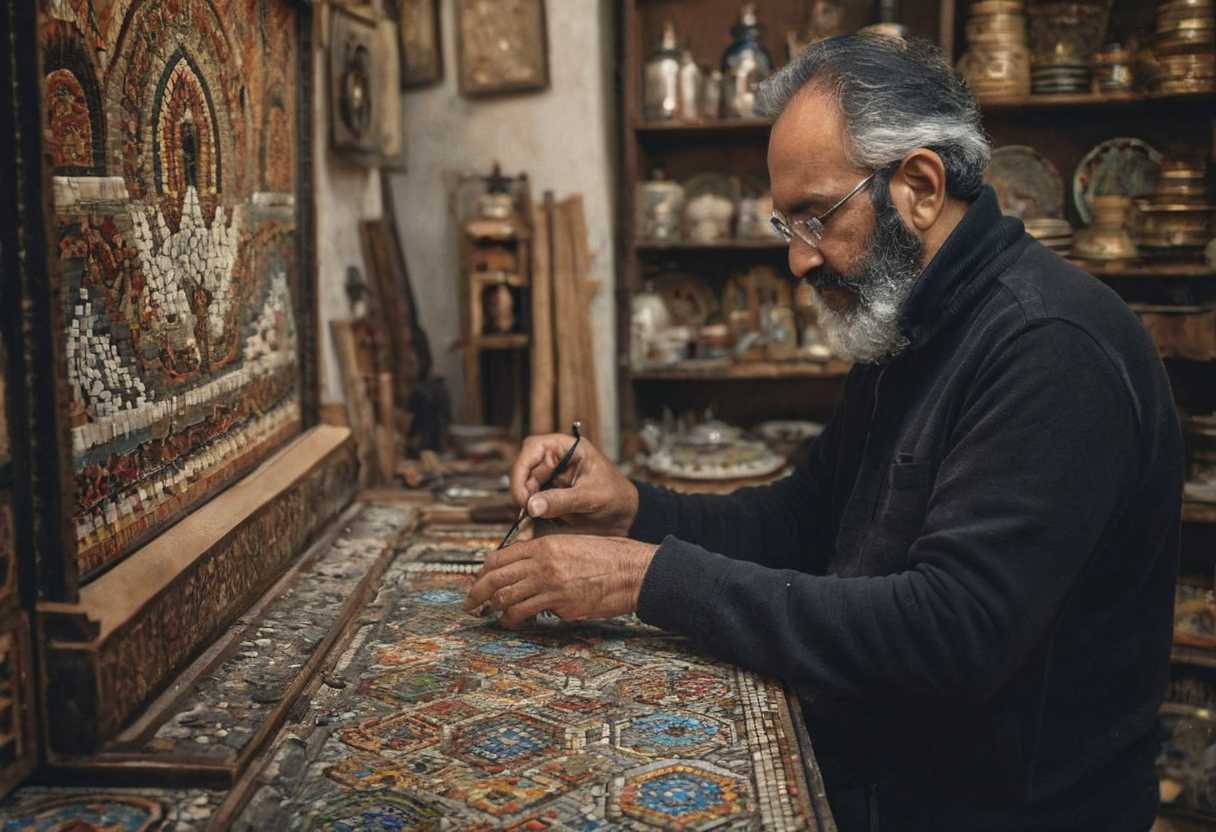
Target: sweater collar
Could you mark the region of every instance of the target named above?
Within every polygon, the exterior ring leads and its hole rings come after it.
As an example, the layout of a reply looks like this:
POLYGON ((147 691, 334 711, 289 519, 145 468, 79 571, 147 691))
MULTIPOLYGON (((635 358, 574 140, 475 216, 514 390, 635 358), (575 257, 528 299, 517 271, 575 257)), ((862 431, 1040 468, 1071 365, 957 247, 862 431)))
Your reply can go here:
POLYGON ((906 303, 901 318, 901 325, 913 349, 921 347, 964 309, 988 283, 1005 270, 1023 247, 1015 244, 1025 240, 1024 227, 1020 219, 1002 215, 994 188, 986 186, 921 274, 906 303))

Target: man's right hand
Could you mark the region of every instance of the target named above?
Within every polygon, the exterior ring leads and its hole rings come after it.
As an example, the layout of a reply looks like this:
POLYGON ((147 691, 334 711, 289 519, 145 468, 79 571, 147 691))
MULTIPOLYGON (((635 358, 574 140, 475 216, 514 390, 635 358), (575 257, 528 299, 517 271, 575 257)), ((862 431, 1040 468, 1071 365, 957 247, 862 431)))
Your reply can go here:
POLYGON ((531 517, 560 520, 579 533, 625 537, 632 526, 638 507, 638 489, 601 452, 585 439, 581 441, 566 469, 545 492, 539 492, 540 485, 556 467, 560 459, 574 441, 570 435, 548 434, 527 438, 511 469, 510 492, 517 505, 525 507, 531 517))

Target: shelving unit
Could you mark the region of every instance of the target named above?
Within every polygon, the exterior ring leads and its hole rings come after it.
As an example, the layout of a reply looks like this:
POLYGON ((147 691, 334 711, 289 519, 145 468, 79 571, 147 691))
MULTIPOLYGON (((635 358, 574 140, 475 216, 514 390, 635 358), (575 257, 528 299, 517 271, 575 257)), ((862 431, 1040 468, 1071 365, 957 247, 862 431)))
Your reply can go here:
MULTIPOLYGON (((642 418, 657 416, 667 406, 678 412, 712 406, 717 415, 742 425, 768 418, 827 419, 837 398, 848 366, 836 361, 826 365, 803 362, 742 362, 728 368, 677 367, 634 372, 629 365, 630 300, 650 276, 666 272, 695 273, 717 292, 729 278, 761 263, 785 271, 786 245, 770 240, 734 240, 713 244, 648 242, 634 238, 635 196, 637 184, 659 167, 677 182, 708 170, 767 182, 765 159, 770 123, 764 119, 653 122, 642 119, 642 69, 666 21, 672 21, 700 66, 717 66, 730 38, 729 29, 738 19, 741 0, 623 0, 620 20, 620 123, 622 127, 618 253, 618 382, 622 436, 635 432, 642 418)), ((951 52, 957 28, 953 1, 903 0, 901 19, 915 35, 935 40, 951 52)), ((805 3, 794 0, 761 0, 756 3, 759 21, 765 26, 764 44, 779 66, 786 62, 785 33, 805 26, 805 3)), ((870 22, 858 3, 856 26, 870 22)))
MULTIPOLYGON (((662 407, 712 406, 740 423, 763 418, 826 418, 837 396, 848 365, 744 364, 631 371, 628 358, 630 299, 649 275, 665 269, 695 273, 717 287, 732 273, 760 262, 784 269, 785 247, 764 241, 733 241, 712 245, 646 242, 634 239, 635 186, 657 167, 678 182, 707 169, 764 179, 769 124, 763 119, 696 122, 649 122, 641 119, 641 71, 665 20, 673 20, 700 65, 715 65, 739 8, 739 0, 624 0, 621 22, 621 144, 618 288, 620 416, 623 436, 662 407)), ((1084 154, 1104 140, 1125 135, 1142 139, 1166 155, 1200 154, 1211 163, 1216 122, 1216 93, 1158 94, 1137 92, 1124 94, 1032 95, 981 100, 984 123, 995 145, 1030 145, 1054 163, 1065 185, 1065 218, 1079 229, 1082 225, 1072 198, 1072 178, 1084 154)), ((1210 307, 1216 305, 1216 270, 1203 262, 1143 261, 1117 264, 1077 263, 1133 304, 1210 307)), ((1216 504, 1188 498, 1182 505, 1182 574, 1191 582, 1201 577, 1210 586, 1216 567, 1216 504)), ((953 63, 967 48, 964 33, 968 5, 960 0, 914 2, 904 0, 901 19, 915 35, 936 39, 953 63)), ((1216 362, 1166 358, 1165 362, 1180 409, 1198 412, 1216 411, 1216 362)), ((758 4, 759 17, 767 26, 766 45, 775 58, 784 57, 784 31, 799 25, 802 3, 768 0, 758 4)), ((1216 651, 1178 645, 1172 653, 1178 679, 1195 672, 1208 673, 1216 684, 1216 651)), ((1124 34, 1152 22, 1156 3, 1115 0, 1111 30, 1124 34)))

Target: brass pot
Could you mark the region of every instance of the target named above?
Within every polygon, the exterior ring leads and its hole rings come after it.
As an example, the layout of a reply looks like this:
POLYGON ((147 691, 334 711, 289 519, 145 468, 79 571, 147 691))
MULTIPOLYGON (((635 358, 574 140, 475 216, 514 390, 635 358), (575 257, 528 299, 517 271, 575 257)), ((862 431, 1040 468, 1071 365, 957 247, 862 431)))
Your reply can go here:
POLYGON ((1130 260, 1137 258, 1138 250, 1126 227, 1132 198, 1121 195, 1099 195, 1092 198, 1093 224, 1075 235, 1072 251, 1073 256, 1086 260, 1105 261, 1130 260))
POLYGON ((1082 0, 1070 1, 1051 0, 1029 7, 1029 37, 1035 63, 1053 65, 1088 62, 1090 56, 1100 48, 1105 37, 1112 0, 1082 0))

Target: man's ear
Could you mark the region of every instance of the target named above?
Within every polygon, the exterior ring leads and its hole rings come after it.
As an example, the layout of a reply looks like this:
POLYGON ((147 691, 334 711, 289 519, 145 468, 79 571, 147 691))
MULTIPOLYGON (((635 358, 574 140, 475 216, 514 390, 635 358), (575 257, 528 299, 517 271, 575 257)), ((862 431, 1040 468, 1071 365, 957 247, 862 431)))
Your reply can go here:
POLYGON ((893 203, 908 222, 916 229, 923 232, 932 227, 941 213, 947 196, 946 187, 946 175, 943 162, 938 154, 926 148, 920 148, 906 156, 891 179, 890 190, 893 203))

